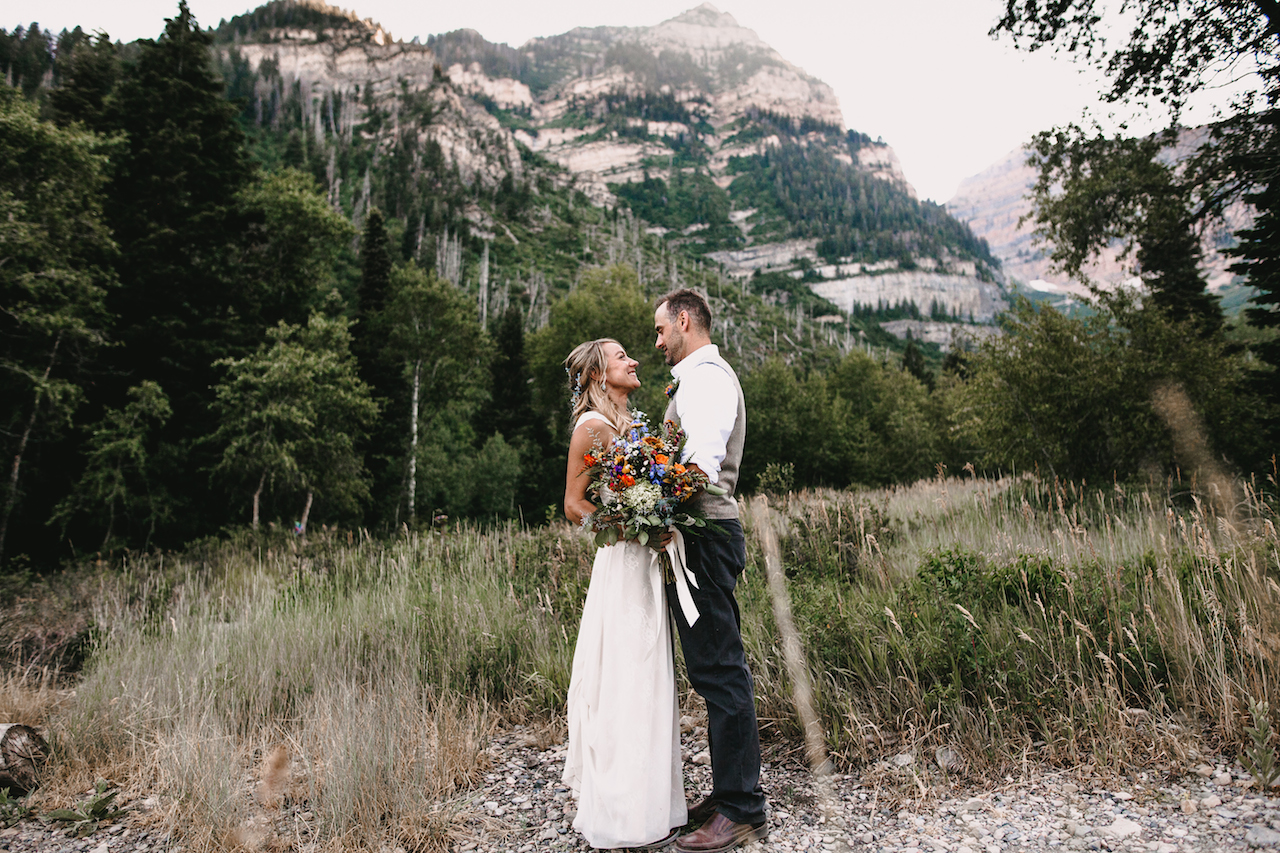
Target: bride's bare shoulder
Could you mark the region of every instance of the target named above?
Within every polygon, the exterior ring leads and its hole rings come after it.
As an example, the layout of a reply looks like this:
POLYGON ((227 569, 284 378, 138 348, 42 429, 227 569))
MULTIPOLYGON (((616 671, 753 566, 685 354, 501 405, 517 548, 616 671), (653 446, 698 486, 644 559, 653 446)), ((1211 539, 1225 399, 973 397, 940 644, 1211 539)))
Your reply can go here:
POLYGON ((609 419, 602 414, 594 411, 588 411, 578 418, 573 433, 575 438, 584 433, 594 435, 611 437, 617 434, 617 430, 609 419))

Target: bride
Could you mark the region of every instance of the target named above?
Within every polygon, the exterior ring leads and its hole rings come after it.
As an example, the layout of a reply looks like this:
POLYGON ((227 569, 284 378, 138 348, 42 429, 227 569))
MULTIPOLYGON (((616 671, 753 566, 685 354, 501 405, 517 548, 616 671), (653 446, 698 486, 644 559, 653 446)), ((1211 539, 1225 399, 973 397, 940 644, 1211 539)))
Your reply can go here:
MULTIPOLYGON (((682 774, 671 626, 655 551, 630 540, 597 549, 575 650, 568 696, 569 746, 563 778, 579 801, 573 825, 593 848, 660 847, 671 841, 687 820, 682 774)), ((597 445, 605 447, 630 424, 628 396, 640 386, 636 366, 616 340, 600 339, 578 345, 564 362, 573 388, 572 428, 563 508, 570 522, 579 523, 596 508, 587 497, 583 455, 597 445)))

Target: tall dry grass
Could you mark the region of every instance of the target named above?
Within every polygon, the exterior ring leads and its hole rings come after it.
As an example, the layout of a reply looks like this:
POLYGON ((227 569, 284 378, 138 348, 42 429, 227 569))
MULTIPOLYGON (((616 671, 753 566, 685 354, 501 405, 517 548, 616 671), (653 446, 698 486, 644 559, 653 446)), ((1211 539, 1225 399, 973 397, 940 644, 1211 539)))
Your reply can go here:
MULTIPOLYGON (((466 528, 379 541, 327 532, 309 539, 245 538, 129 560, 121 569, 73 572, 55 612, 90 612, 86 646, 92 653, 72 696, 52 677, 9 678, 0 701, 47 727, 57 758, 47 804, 106 775, 136 798, 158 794, 167 805, 153 813, 194 850, 312 844, 319 849, 441 849, 465 831, 457 807, 486 766, 488 739, 499 724, 560 714, 593 550, 568 526, 525 530, 514 525, 486 531, 466 528), (302 802, 315 818, 304 823, 282 817, 302 802)), ((1248 483, 1230 507, 1186 488, 1143 489, 961 476, 884 491, 797 493, 772 504, 779 561, 832 758, 853 766, 909 749, 927 757, 944 745, 976 773, 1004 773, 1024 760, 1169 765, 1240 743, 1249 697, 1280 705, 1275 689, 1280 647, 1280 554, 1272 506, 1248 483)), ((802 731, 768 589, 756 516, 747 511, 748 567, 738 592, 765 736, 798 739, 802 731)))
POLYGON ((305 802, 314 815, 312 842, 334 849, 373 849, 389 843, 413 850, 443 848, 451 831, 438 804, 474 784, 487 765, 486 745, 498 720, 554 714, 565 694, 572 650, 570 634, 589 569, 585 547, 567 530, 535 536, 511 527, 485 533, 469 531, 347 544, 335 536, 314 537, 307 545, 286 540, 205 545, 181 556, 159 555, 130 561, 123 571, 104 576, 91 602, 96 650, 72 701, 47 717, 67 789, 109 769, 136 793, 161 792, 173 803, 168 823, 199 848, 274 844, 267 803, 305 802), (287 771, 273 770, 278 796, 254 798, 256 768, 287 754, 287 771))
MULTIPOLYGON (((791 496, 778 508, 791 524, 782 538, 797 621, 804 636, 832 751, 847 761, 868 761, 910 747, 930 755, 937 746, 957 748, 976 769, 1002 774, 1028 754, 1062 764, 1091 761, 1117 766, 1182 760, 1197 750, 1228 748, 1240 743, 1250 697, 1274 701, 1280 638, 1280 561, 1273 510, 1247 483, 1237 486, 1243 498, 1226 517, 1195 495, 1007 479, 997 480, 944 479, 876 493, 807 493, 791 496)), ((787 733, 797 734, 785 668, 762 584, 748 584, 740 594, 763 718, 787 733)))

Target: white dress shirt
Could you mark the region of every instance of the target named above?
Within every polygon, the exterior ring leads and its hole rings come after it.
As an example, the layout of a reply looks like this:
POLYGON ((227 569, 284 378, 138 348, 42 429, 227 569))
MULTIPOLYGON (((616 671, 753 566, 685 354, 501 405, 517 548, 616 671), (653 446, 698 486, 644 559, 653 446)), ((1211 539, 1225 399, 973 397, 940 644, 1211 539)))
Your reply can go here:
POLYGON ((732 378, 732 369, 720 355, 716 344, 707 344, 695 350, 672 368, 672 376, 679 384, 675 399, 677 417, 687 437, 681 462, 697 465, 714 485, 718 480, 720 469, 727 452, 727 443, 735 425, 738 397, 732 378))

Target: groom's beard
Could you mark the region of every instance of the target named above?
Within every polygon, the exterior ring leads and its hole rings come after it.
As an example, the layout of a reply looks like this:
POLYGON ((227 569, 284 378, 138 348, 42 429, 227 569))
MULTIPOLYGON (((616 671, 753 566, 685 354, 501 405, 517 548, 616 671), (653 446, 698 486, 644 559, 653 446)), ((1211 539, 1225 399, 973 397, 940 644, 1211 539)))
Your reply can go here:
POLYGON ((672 367, 679 363, 684 357, 684 342, 682 334, 672 329, 666 337, 664 352, 665 361, 667 365, 672 367))

